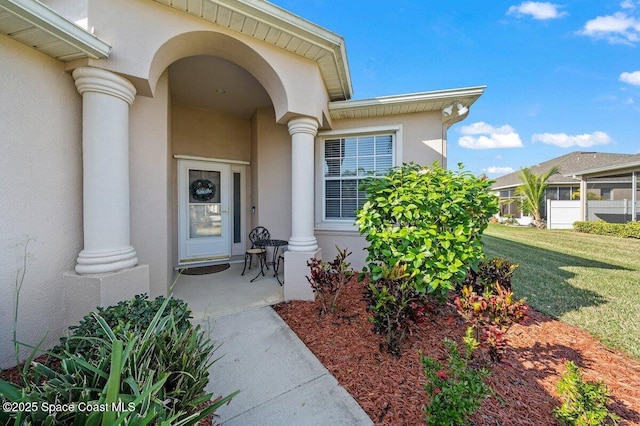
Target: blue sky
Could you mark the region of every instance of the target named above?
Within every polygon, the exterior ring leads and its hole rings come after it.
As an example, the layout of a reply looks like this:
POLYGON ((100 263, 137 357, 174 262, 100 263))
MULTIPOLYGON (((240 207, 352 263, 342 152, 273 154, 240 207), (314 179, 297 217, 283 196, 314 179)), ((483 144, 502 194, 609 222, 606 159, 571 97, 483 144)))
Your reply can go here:
POLYGON ((355 99, 455 88, 486 85, 485 94, 472 106, 469 116, 449 130, 449 168, 461 161, 469 171, 494 177, 577 150, 640 154, 640 0, 568 0, 560 2, 507 1, 377 0, 273 0, 274 3, 345 38, 355 99))

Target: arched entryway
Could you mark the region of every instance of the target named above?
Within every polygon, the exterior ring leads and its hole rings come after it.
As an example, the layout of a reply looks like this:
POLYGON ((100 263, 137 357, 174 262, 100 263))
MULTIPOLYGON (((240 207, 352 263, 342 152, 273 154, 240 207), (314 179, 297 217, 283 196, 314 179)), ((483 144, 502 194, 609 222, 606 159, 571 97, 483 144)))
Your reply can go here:
POLYGON ((222 40, 220 36, 202 33, 183 35, 190 43, 171 41, 160 50, 159 57, 168 46, 183 46, 182 54, 197 53, 176 60, 167 66, 169 101, 169 139, 176 211, 173 216, 174 248, 173 264, 175 269, 230 262, 232 267, 223 272, 201 276, 180 276, 174 288, 175 295, 188 301, 197 320, 263 305, 283 301, 283 289, 270 273, 253 283, 248 282, 258 273, 255 268, 242 277, 239 263, 243 260, 248 231, 255 225, 271 226, 273 234, 288 240, 290 225, 285 217, 281 224, 265 222, 266 203, 260 201, 262 195, 286 205, 291 193, 287 175, 280 177, 280 184, 262 188, 260 182, 266 178, 272 183, 278 180, 269 170, 288 169, 269 162, 268 153, 281 162, 286 162, 291 145, 287 127, 276 122, 276 108, 268 90, 252 73, 236 62, 243 49, 242 57, 253 57, 252 67, 270 87, 276 98, 283 98, 283 89, 273 74, 251 49, 231 40, 222 40), (214 44, 194 43, 194 38, 205 39, 214 44), (195 193, 198 183, 203 194, 195 193))

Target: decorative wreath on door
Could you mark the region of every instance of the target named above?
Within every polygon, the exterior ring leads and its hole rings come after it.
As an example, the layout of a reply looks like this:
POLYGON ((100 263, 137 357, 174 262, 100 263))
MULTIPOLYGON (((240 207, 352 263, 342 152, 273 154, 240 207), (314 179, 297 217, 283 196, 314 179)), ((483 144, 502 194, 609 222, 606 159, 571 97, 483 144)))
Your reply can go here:
POLYGON ((215 197, 216 192, 216 188, 213 182, 209 180, 205 179, 197 179, 191 183, 190 187, 191 191, 191 196, 195 199, 199 201, 208 201, 215 197))

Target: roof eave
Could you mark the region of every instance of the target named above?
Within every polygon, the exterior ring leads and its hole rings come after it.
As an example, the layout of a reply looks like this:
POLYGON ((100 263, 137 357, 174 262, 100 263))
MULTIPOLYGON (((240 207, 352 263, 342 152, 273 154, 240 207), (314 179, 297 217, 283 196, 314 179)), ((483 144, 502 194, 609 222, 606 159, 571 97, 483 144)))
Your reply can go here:
POLYGON ((456 100, 466 107, 470 107, 484 92, 486 85, 473 87, 414 93, 380 97, 358 100, 337 101, 329 103, 329 111, 333 119, 340 119, 356 117, 373 117, 383 115, 390 115, 406 113, 432 111, 440 111, 456 100))
POLYGON ((580 177, 586 175, 593 175, 602 173, 611 172, 635 168, 640 166, 640 161, 636 161, 632 162, 626 163, 610 166, 606 166, 597 168, 574 172, 569 175, 564 176, 580 177))
POLYGON ((54 11, 38 1, 34 0, 0 0, 0 8, 4 9, 23 21, 28 23, 52 35, 58 39, 72 46, 78 50, 79 54, 69 58, 72 59, 77 59, 83 55, 94 59, 103 59, 108 57, 111 48, 109 44, 101 40, 75 24, 69 21, 54 11))
MULTIPOLYGON (((320 65, 320 71, 327 87, 330 99, 335 100, 351 99, 353 92, 353 88, 348 63, 345 44, 343 37, 298 16, 284 9, 263 0, 201 0, 186 2, 176 2, 169 0, 155 0, 155 1, 181 11, 194 15, 211 22, 218 23, 214 20, 208 19, 202 12, 205 2, 226 8, 238 14, 262 23, 270 27, 309 43, 324 53, 318 62, 330 57, 331 65, 327 68, 320 65)), ((261 40, 299 55, 301 54, 285 46, 280 46, 277 41, 261 40)), ((239 31, 244 34, 257 39, 255 35, 239 31)), ((239 30, 229 26, 233 30, 239 30)))

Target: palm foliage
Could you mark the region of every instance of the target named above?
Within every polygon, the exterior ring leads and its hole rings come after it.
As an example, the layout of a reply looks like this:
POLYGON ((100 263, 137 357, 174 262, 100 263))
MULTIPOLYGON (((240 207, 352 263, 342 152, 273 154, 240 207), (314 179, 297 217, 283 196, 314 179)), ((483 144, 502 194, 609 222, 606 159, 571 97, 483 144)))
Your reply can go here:
POLYGON ((531 172, 530 168, 523 168, 518 172, 518 176, 522 183, 515 189, 515 195, 520 196, 522 200, 522 211, 533 216, 535 224, 538 228, 542 228, 542 218, 540 208, 544 197, 548 179, 560 170, 555 166, 539 176, 531 172))

